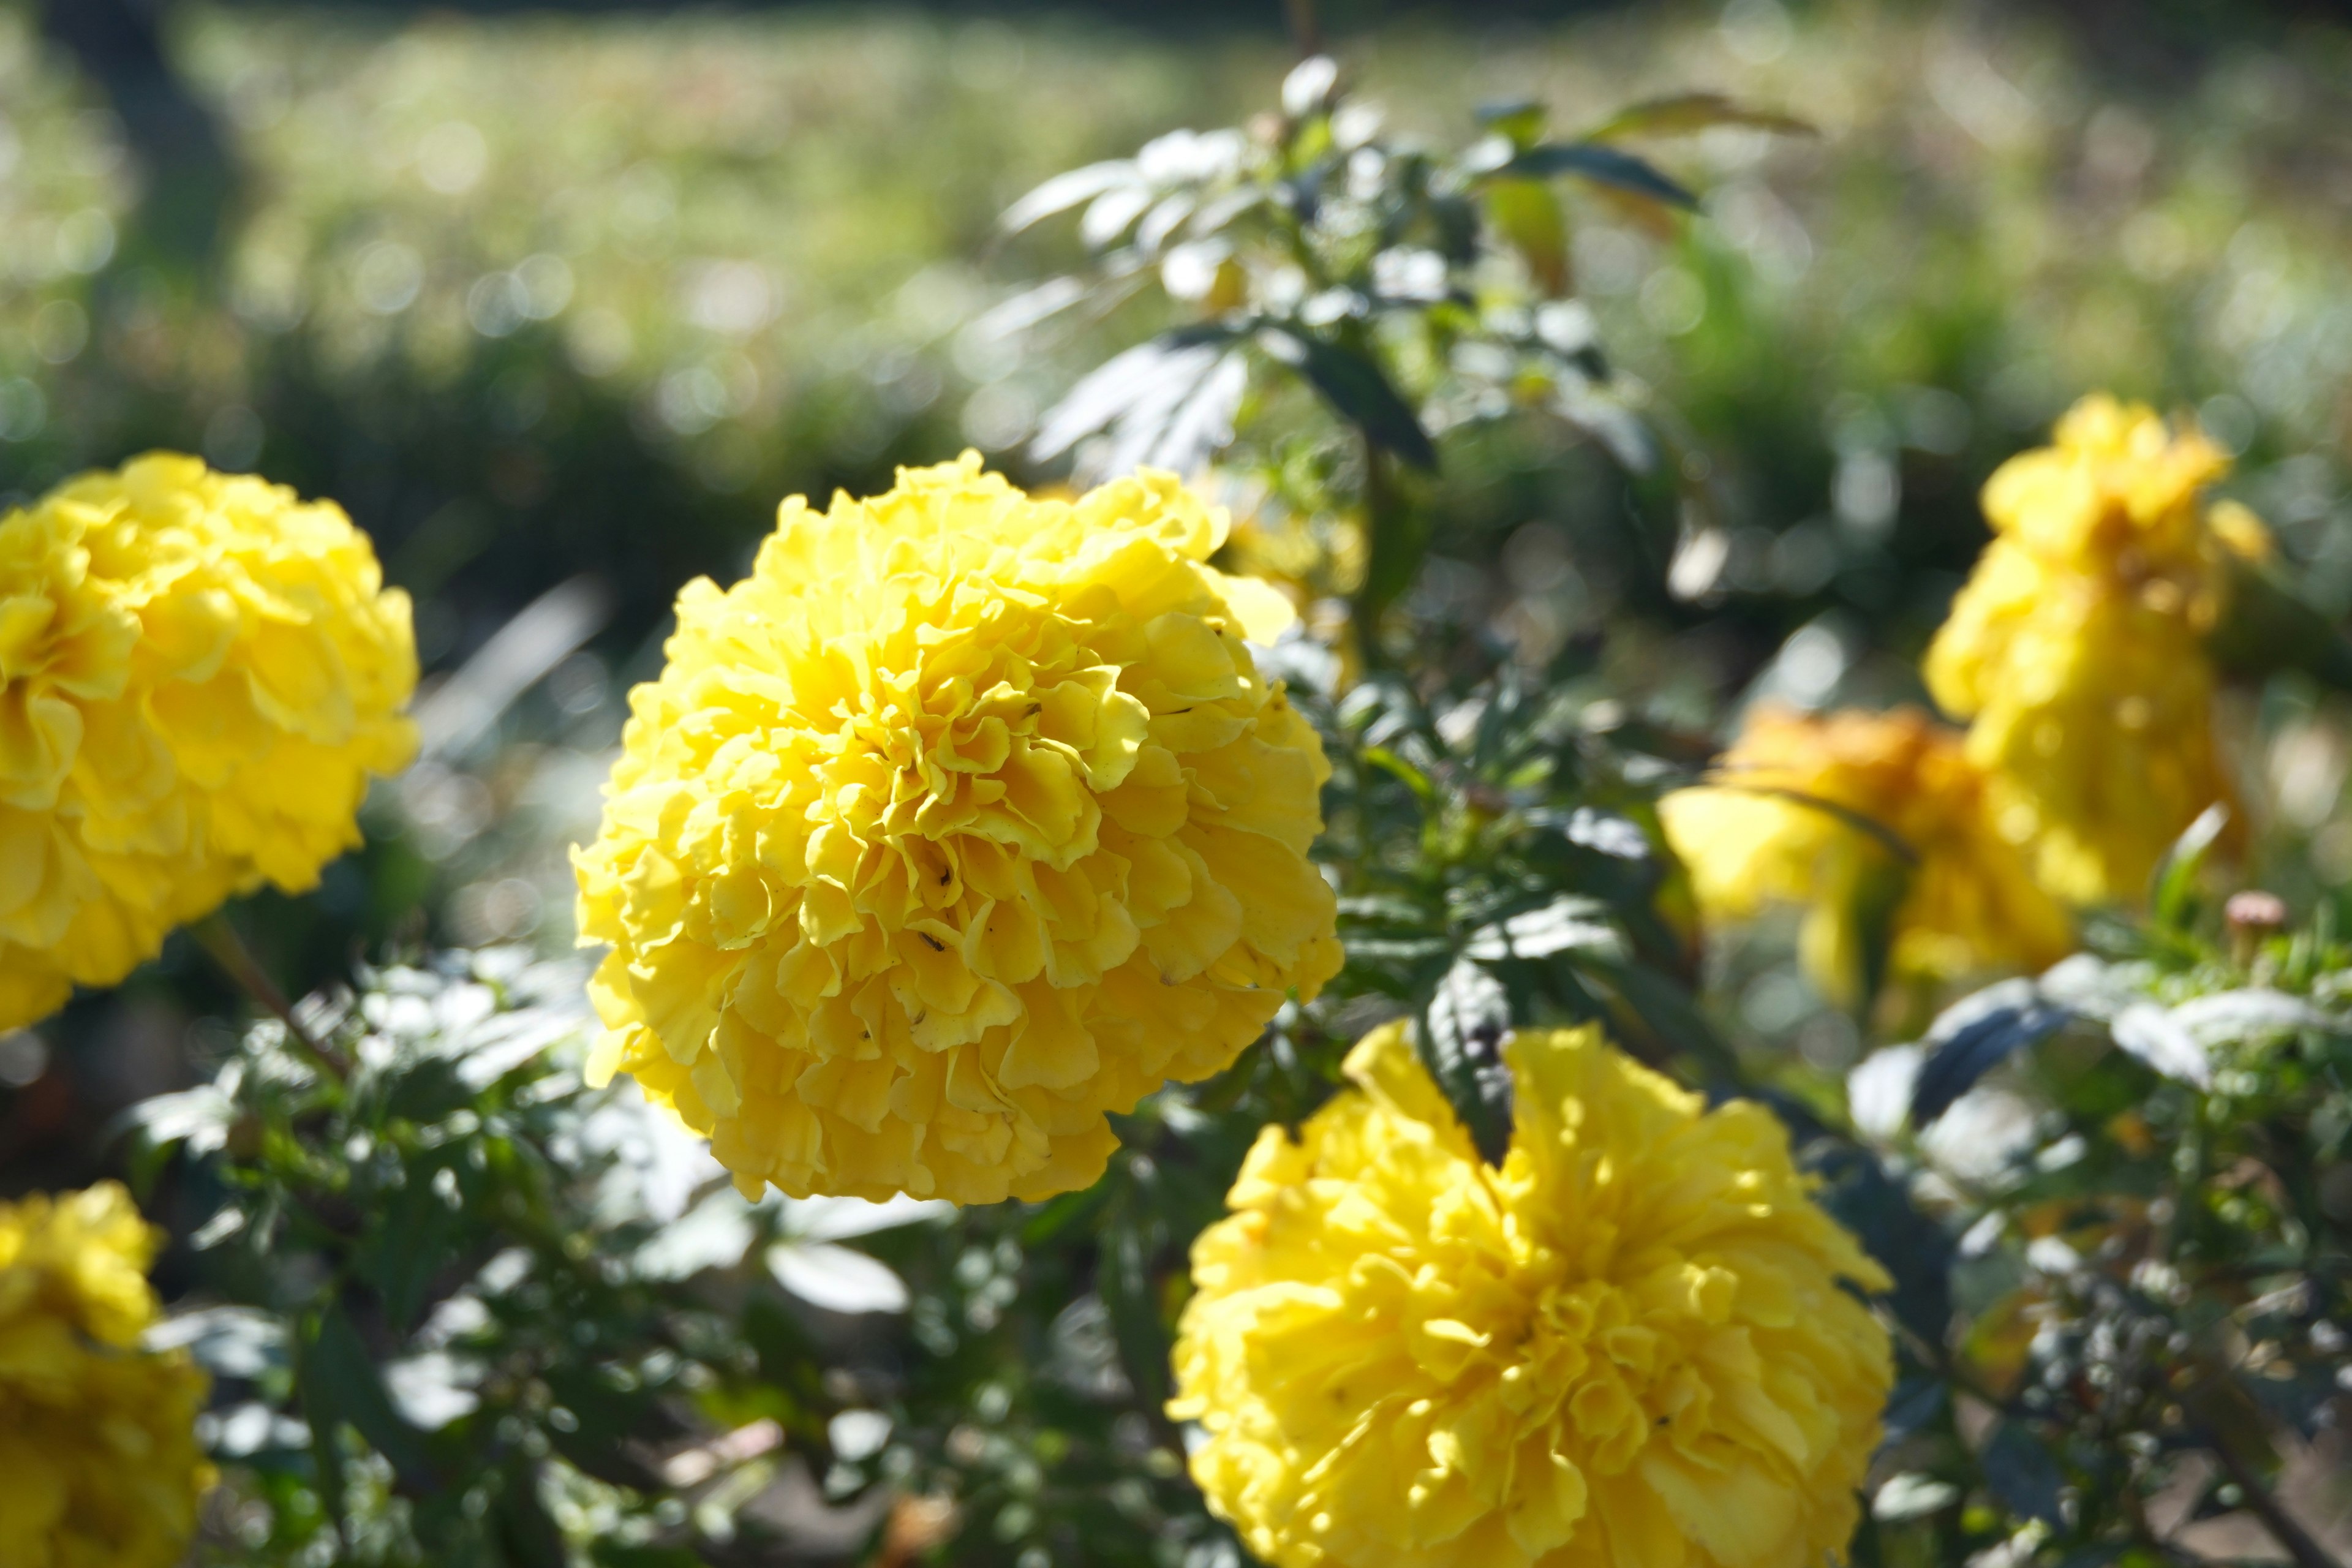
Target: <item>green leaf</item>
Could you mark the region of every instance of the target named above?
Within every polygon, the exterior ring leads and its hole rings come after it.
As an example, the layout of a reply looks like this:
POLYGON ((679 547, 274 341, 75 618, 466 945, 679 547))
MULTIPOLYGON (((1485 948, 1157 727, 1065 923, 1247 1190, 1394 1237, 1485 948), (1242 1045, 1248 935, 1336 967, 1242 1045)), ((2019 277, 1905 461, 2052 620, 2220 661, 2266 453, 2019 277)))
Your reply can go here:
POLYGON ((568 1557, 563 1535, 542 1504, 530 1470, 510 1471, 497 1504, 498 1533, 508 1550, 508 1561, 520 1568, 567 1568, 568 1557))
POLYGON ((2151 924, 2158 931, 2178 935, 2186 934, 2196 918, 2198 882, 2204 864, 2230 821, 2229 808, 2217 803, 2206 808, 2179 836, 2160 860, 2152 876, 2150 893, 2151 924))
POLYGON ((436 1489, 440 1483, 425 1436, 399 1415, 359 1333, 340 1303, 331 1303, 304 1318, 299 1325, 296 1367, 303 1401, 318 1444, 331 1447, 335 1425, 347 1422, 394 1467, 404 1484, 422 1490, 436 1489))
POLYGON ((1690 1058, 1706 1076, 1734 1085, 1742 1079, 1735 1057, 1681 983, 1639 960, 1615 963, 1580 955, 1579 971, 1614 994, 1620 1005, 1620 1025, 1635 1028, 1690 1058))
POLYGON ((1422 1059, 1487 1163, 1499 1166, 1508 1148, 1513 1128, 1513 1083, 1500 1047, 1511 1024, 1507 995, 1502 984, 1467 957, 1460 959, 1438 980, 1414 1033, 1422 1059))
POLYGON ((1978 1458, 1989 1488, 2014 1513, 2057 1528, 2064 1525, 2061 1492, 2065 1479, 2050 1449, 2032 1432, 2017 1421, 2003 1419, 1997 1426, 1978 1458))
POLYGON ((1131 1221, 1121 1221, 1112 1231, 1102 1250, 1097 1289, 1108 1309, 1124 1371, 1147 1406, 1155 1408, 1165 1403, 1169 1394, 1170 1331, 1160 1309, 1144 1243, 1131 1221))
POLYGON ((1495 234, 1521 258, 1540 290, 1548 297, 1558 298, 1572 292, 1573 282, 1565 216, 1557 195, 1550 185, 1535 178, 1496 178, 1486 183, 1483 193, 1486 220, 1495 234))
POLYGON ((592 1550, 593 1561, 602 1568, 707 1568, 703 1559, 689 1550, 680 1547, 635 1546, 600 1542, 592 1550))
POLYGON ((2336 690, 2352 690, 2352 643, 2333 621, 2271 571, 2230 553, 2225 556, 2226 587, 2221 615, 2206 643, 2216 662, 2232 675, 2257 679, 2287 668, 2299 669, 2336 690))
POLYGON ((1856 989, 1851 1005, 1858 1016, 1866 1018, 1886 976, 1897 931, 1896 917, 1910 890, 1913 865, 1893 856, 1874 856, 1857 882, 1849 913, 1855 937, 1854 963, 1856 989))
POLYGON ((1260 333, 1260 342, 1273 357, 1296 368, 1338 415, 1357 426, 1370 440, 1423 471, 1436 471, 1437 453, 1413 409, 1395 389, 1381 368, 1370 357, 1293 327, 1268 327, 1260 333))
POLYGON ((1480 106, 1475 111, 1475 119, 1482 127, 1508 140, 1515 149, 1524 150, 1538 143, 1547 127, 1549 116, 1546 107, 1538 100, 1527 100, 1501 102, 1480 106))
POLYGON ((1589 142, 1549 143, 1531 148, 1503 167, 1503 176, 1546 177, 1567 174, 1684 210, 1696 210, 1698 205, 1696 195, 1645 160, 1615 148, 1589 142))
POLYGON ((1685 135, 1720 125, 1735 125, 1787 134, 1817 135, 1817 129, 1804 121, 1779 112, 1749 107, 1718 93, 1696 92, 1661 97, 1625 107, 1586 133, 1587 142, 1604 142, 1629 135, 1685 135))
POLYGON ((2068 1010, 2041 995, 2031 980, 2016 979, 1989 986, 1948 1006, 1931 1023, 1924 1042, 1929 1048, 1914 1085, 1909 1114, 1914 1126, 1925 1129, 1990 1070, 2018 1050, 2036 1044, 2063 1028, 2072 1016, 2068 1010))

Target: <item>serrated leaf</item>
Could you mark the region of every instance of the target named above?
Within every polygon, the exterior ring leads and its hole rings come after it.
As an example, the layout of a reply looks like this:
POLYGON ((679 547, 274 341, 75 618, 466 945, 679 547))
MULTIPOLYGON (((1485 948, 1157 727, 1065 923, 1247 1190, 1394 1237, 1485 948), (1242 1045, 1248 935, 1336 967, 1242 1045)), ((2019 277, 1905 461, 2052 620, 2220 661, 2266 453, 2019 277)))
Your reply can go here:
POLYGON ((1736 125, 1786 134, 1816 135, 1816 128, 1803 121, 1780 112, 1754 108, 1717 93, 1694 92, 1650 100, 1623 108, 1585 134, 1587 142, 1603 142, 1625 135, 1685 135, 1720 125, 1736 125))
POLYGON ((153 1096, 129 1108, 121 1119, 144 1140, 159 1147, 184 1145, 190 1155, 200 1156, 224 1148, 238 1112, 235 1101, 214 1084, 205 1084, 186 1090, 153 1096))
POLYGON ((1699 202, 1695 195, 1645 160, 1613 147, 1590 142, 1542 144, 1527 150, 1503 167, 1504 176, 1536 177, 1571 175, 1654 202, 1686 210, 1696 210, 1699 202))
POLYGON ((1490 963, 1510 958, 1539 959, 1571 951, 1581 951, 1606 957, 1622 957, 1626 950, 1622 933, 1611 922, 1608 907, 1596 899, 1567 894, 1538 909, 1525 911, 1478 931, 1463 950, 1466 957, 1490 963))
POLYGON ((1928 1048, 1913 1089, 1910 1112, 1914 1126, 1923 1129, 1938 1118, 1989 1071, 2018 1049, 2039 1043, 2063 1026, 2074 1015, 2041 994, 2030 980, 2011 980, 1988 987, 1950 1005, 1934 1020, 1923 1042, 1928 1048))
POLYGON ((1897 1322, 1922 1344, 1942 1346, 1953 1315, 1950 1278, 1953 1246, 1946 1233, 1914 1208, 1903 1186, 1888 1175, 1874 1155, 1841 1141, 1830 1140, 1810 1161, 1809 1168, 1821 1178, 1820 1202, 1887 1271, 1895 1285, 1887 1299, 1897 1322))
POLYGON ((181 1313, 154 1325, 142 1336, 142 1344, 151 1352, 185 1348, 199 1366, 221 1378, 252 1379, 288 1363, 285 1327, 277 1317, 252 1307, 224 1305, 181 1313))
POLYGON ((2054 1457, 2038 1436, 2015 1420, 2000 1420, 1978 1458, 1988 1486, 2012 1512, 2058 1528, 2064 1524, 2061 1493, 2065 1480, 2054 1457))
POLYGON ((1137 180, 1138 174, 1132 162, 1121 160, 1099 163, 1056 174, 1029 191, 1005 209, 998 220, 1001 229, 1014 234, 1045 218, 1096 199, 1112 188, 1137 180))
POLYGON ((2161 1075, 2202 1089, 2211 1087, 2212 1067, 2210 1050, 2179 1023, 2172 1012, 2153 1002, 2142 1001, 2126 1005, 2118 1012, 2108 1027, 2117 1047, 2161 1075))
POLYGON ((824 1310, 842 1314, 894 1313, 906 1311, 909 1299, 905 1282, 891 1268, 856 1249, 823 1242, 781 1242, 768 1248, 765 1260, 770 1272, 779 1285, 796 1297, 824 1310))
POLYGON ((1889 1394, 1883 1419, 1882 1449, 1922 1429, 1942 1414, 1948 1402, 1948 1390, 1941 1378, 1921 1375, 1899 1382, 1889 1394))
POLYGON ((359 1333, 340 1304, 332 1303, 305 1317, 298 1339, 297 1374, 310 1425, 320 1447, 333 1448, 336 1424, 348 1423, 394 1468, 405 1483, 422 1489, 435 1489, 439 1484, 426 1439, 399 1414, 359 1333))
POLYGON ((1463 957, 1438 982, 1415 1033, 1423 1061, 1486 1162, 1498 1166, 1508 1148, 1513 1126, 1513 1083, 1500 1047, 1510 1027, 1508 994, 1502 984, 1474 961, 1463 957))
POLYGON ((1085 376, 1045 416, 1031 446, 1031 455, 1043 462, 1061 455, 1088 437, 1106 433, 1110 438, 1109 449, 1092 468, 1105 473, 1125 473, 1146 465, 1194 473, 1233 437, 1233 420, 1247 387, 1247 361, 1225 345, 1232 334, 1216 329, 1195 329, 1181 334, 1171 333, 1125 351, 1085 376))
POLYGON ((1271 326, 1261 332, 1260 340, 1273 357, 1295 367, 1336 413, 1360 428, 1370 440, 1419 469, 1433 472, 1437 467, 1436 450, 1414 410, 1395 389, 1381 368, 1369 357, 1300 330, 1271 326))

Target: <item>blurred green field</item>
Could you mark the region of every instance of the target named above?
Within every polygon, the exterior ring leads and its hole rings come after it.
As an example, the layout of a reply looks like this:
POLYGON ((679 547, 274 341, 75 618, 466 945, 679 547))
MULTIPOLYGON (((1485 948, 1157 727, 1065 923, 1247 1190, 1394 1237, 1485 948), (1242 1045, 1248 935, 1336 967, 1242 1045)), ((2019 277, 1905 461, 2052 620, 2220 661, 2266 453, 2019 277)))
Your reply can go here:
MULTIPOLYGON (((0 64, 13 128, 0 313, 0 489, 21 491, 142 444, 171 442, 339 496, 383 542, 395 576, 428 600, 427 658, 452 658, 567 567, 607 574, 641 632, 684 574, 726 564, 782 491, 871 479, 968 441, 1013 459, 1034 416, 1093 359, 1102 339, 1017 353, 964 329, 1040 259, 992 244, 992 215, 1036 179, 1177 126, 1221 123, 1265 99, 1286 58, 1276 34, 1138 35, 1094 19, 941 19, 888 9, 509 19, 242 8, 190 12, 173 42, 185 77, 222 122, 243 177, 216 275, 138 246, 135 185, 104 110, 33 45, 24 15, 0 12, 0 64)), ((1903 8, 1738 0, 1728 7, 1654 7, 1557 28, 1405 26, 1345 41, 1349 62, 1395 118, 1437 139, 1465 139, 1475 104, 1532 96, 1572 123, 1644 91, 1703 86, 1799 111, 1821 130, 1811 142, 1715 132, 1672 160, 1709 192, 1709 212, 1653 268, 1650 237, 1594 214, 1577 244, 1580 279, 1625 351, 1717 462, 1724 546, 1686 568, 1685 596, 1730 595, 1771 630, 1841 605, 1869 623, 1870 641, 1913 647, 1975 546, 1974 481, 2083 388, 2102 385, 2204 411, 2249 457, 2244 486, 2339 605, 2352 593, 2352 553, 2331 523, 2352 321, 2333 287, 2345 249, 2352 42, 2326 27, 2154 63, 2032 15, 1966 21, 1903 8)))

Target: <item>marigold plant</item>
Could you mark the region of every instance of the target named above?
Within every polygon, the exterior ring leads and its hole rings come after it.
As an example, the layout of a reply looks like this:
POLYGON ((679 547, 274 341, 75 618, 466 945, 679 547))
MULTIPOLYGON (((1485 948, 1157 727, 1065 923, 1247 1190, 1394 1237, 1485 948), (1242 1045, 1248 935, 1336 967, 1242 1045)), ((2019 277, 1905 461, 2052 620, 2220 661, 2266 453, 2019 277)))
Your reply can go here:
POLYGON ((407 595, 384 586, 370 542, 331 502, 302 502, 288 488, 213 472, 193 458, 154 453, 116 470, 86 474, 0 520, 0 1028, 31 1022, 60 1006, 74 984, 111 984, 154 953, 171 930, 265 882, 296 892, 314 885, 324 863, 360 842, 354 816, 370 775, 402 766, 415 747, 412 727, 400 714, 417 677, 407 595))
POLYGON ((1191 1468, 1211 1501, 1265 1561, 1284 1568, 1681 1563, 1790 1568, 1843 1552, 1893 1373, 1888 1334, 1848 1288, 1885 1289, 1885 1273, 1811 1199, 1778 1121, 1753 1102, 1704 1103, 1613 1049, 1595 1028, 1518 1031, 1504 1046, 1517 1090, 1517 1127, 1500 1168, 1485 1165, 1396 1023, 1365 1037, 1346 1063, 1355 1085, 1308 1120, 1297 1140, 1276 1126, 1262 1131, 1228 1199, 1234 1213, 1202 1235, 1174 1359, 1180 1388, 1170 1413, 1205 1428, 1191 1468))
POLYGON ((142 1353, 139 1336, 158 1316, 158 1302, 144 1275, 163 1237, 142 1221, 124 1189, 110 1183, 56 1199, 37 1194, 0 1207, 0 1560, 16 1568, 167 1568, 179 1562, 194 1530, 198 1500, 212 1479, 194 1436, 194 1420, 205 1401, 206 1379, 181 1354, 142 1353))
POLYGON ((1871 919, 1892 917, 1887 967, 1897 975, 1941 982, 1995 968, 2039 969, 2069 952, 2072 933, 2065 912, 2036 885, 2024 855, 1996 830, 1985 776, 1966 755, 1960 736, 1914 708, 1817 715, 1770 705, 1752 711, 1733 746, 1717 762, 1710 785, 1676 792, 1661 802, 1660 817, 1707 914, 1740 920, 1776 901, 1804 906, 1801 960, 1827 994, 1851 1005, 1864 989, 1871 919))
POLYGON ((2227 455, 2195 427, 2174 429, 2150 409, 2100 395, 2084 398, 2057 424, 2052 446, 2012 457, 1986 483, 1982 507, 1996 534, 1927 655, 1925 675, 1939 704, 1969 721, 1969 756, 1998 779, 1998 824, 2011 841, 2031 847, 2041 880, 2057 895, 2083 904, 2135 898, 2169 842, 2207 806, 2234 798, 2213 735, 2214 670, 2203 645, 2221 609, 2229 555, 2261 554, 2268 536, 2242 506, 2206 507, 2203 490, 2229 469, 2227 455))
POLYGON ((744 1188, 878 1197, 900 1191, 970 1203, 1045 1195, 1094 1181, 1116 1141, 1106 1119, 1170 1079, 1195 1079, 1225 1067, 1294 990, 1311 995, 1339 968, 1333 894, 1305 856, 1319 827, 1320 742, 1255 666, 1244 637, 1272 635, 1290 616, 1277 593, 1202 564, 1225 536, 1226 517, 1165 475, 1147 472, 1066 502, 1029 498, 968 455, 959 462, 902 472, 892 492, 818 510, 789 500, 750 577, 730 589, 689 584, 661 679, 636 689, 598 841, 577 856, 583 940, 613 943, 593 989, 605 1025, 598 1070, 625 1069, 699 1132, 744 1188))

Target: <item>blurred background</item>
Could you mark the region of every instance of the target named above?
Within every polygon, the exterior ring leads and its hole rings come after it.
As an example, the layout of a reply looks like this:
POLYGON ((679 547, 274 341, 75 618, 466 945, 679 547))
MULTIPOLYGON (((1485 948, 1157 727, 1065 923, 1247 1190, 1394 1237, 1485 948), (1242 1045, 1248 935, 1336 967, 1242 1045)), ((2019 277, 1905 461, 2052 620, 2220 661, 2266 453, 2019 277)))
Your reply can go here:
MULTIPOLYGON (((1656 716, 1702 731, 1759 684, 1803 702, 1916 699, 1914 659, 1984 540, 1976 488, 2080 393, 2102 386, 2195 415, 2240 458, 2231 487, 2277 529, 2305 591, 2338 616, 2352 606, 2352 512, 2344 464, 2352 323, 2352 32, 2323 5, 1921 5, 1748 0, 1682 5, 224 5, 172 0, 0 0, 0 502, 25 500, 77 469, 168 446, 341 501, 416 603, 425 755, 370 803, 370 846, 300 906, 265 894, 243 918, 281 976, 306 984, 393 941, 570 942, 569 845, 591 834, 628 685, 657 669, 670 597, 693 574, 738 574, 783 494, 886 487, 892 466, 978 448, 1024 479, 1055 479, 1024 455, 1041 413, 1133 330, 1106 322, 1043 339, 1002 332, 986 313, 1076 249, 1066 231, 1004 240, 996 215, 1040 179, 1181 127, 1233 123, 1269 102, 1311 24, 1394 124, 1460 146, 1483 102, 1537 98, 1571 126, 1648 93, 1711 89, 1809 121, 1811 138, 1717 129, 1669 153, 1705 211, 1673 229, 1585 213, 1570 261, 1606 339, 1699 453, 1705 504, 1692 511, 1580 459, 1528 471, 1451 462, 1425 614, 1480 625, 1535 668, 1582 638, 1656 716)), ((97 1173, 120 1108, 189 1081, 212 1050, 186 1010, 217 986, 183 938, 144 978, 0 1042, 0 1189, 67 1184, 97 1173)), ((2237 701, 2273 887, 2305 900, 2352 881, 2352 822, 2340 810, 2352 733, 2340 709, 2287 679, 2237 701)), ((1807 1005, 1755 995, 1748 1022, 1768 1037, 1807 1005)))

